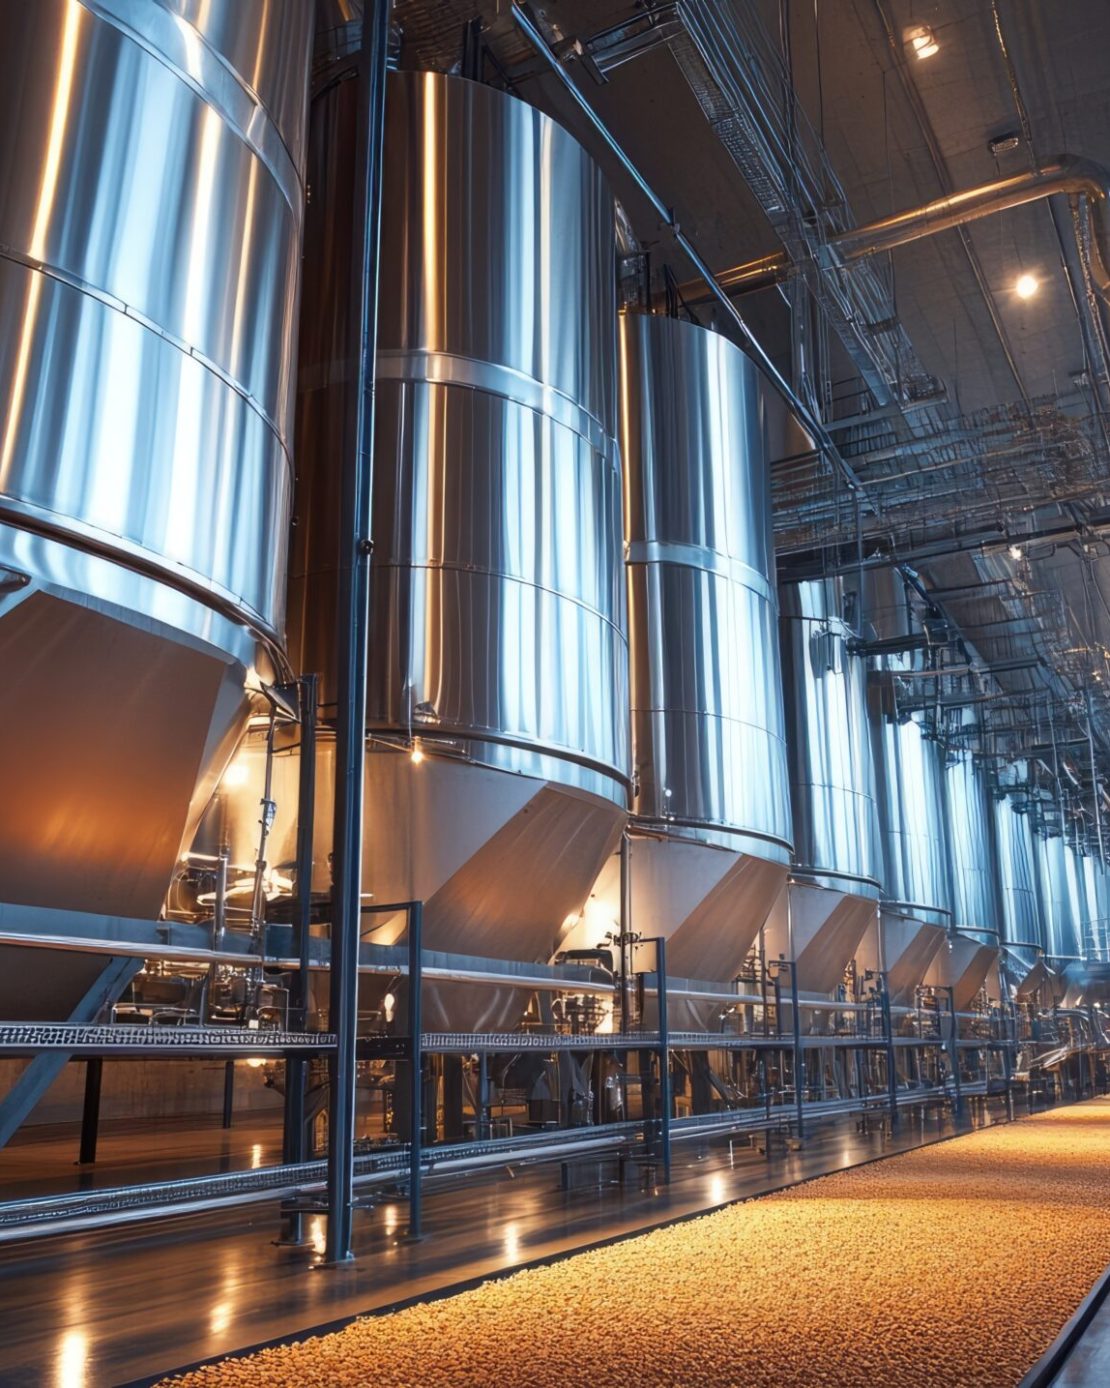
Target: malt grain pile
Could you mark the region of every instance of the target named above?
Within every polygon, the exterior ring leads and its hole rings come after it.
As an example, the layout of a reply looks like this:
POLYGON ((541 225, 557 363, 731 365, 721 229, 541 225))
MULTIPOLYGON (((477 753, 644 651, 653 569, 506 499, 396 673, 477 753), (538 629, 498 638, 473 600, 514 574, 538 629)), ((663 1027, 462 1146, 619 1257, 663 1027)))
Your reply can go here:
POLYGON ((383 1388, 643 1388, 736 1384, 736 1388, 887 1388, 1011 1388, 1046 1348, 1110 1260, 1110 1100, 1095 1100, 898 1156, 484 1286, 443 1301, 359 1322, 339 1333, 197 1371, 181 1381, 191 1388, 271 1388, 276 1385, 379 1386, 383 1388))

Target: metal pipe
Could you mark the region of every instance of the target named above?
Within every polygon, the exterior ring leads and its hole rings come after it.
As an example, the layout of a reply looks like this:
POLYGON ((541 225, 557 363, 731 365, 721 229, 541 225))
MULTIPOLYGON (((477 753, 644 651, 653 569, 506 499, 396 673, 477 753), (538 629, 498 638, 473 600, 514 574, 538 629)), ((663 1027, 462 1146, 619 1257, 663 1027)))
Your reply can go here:
POLYGON ((261 941, 264 957, 265 911, 265 881, 267 844, 277 807, 272 798, 273 762, 277 709, 271 705, 270 719, 267 737, 263 795, 260 802, 261 816, 259 823, 259 839, 256 859, 250 918, 251 934, 261 941))
POLYGON ((413 1242, 421 1238, 422 1207, 421 1172, 423 1130, 422 1101, 423 1097, 422 1016, 422 916, 423 902, 412 903, 408 918, 410 1064, 409 1200, 409 1216, 408 1239, 413 1242))
POLYGON ((693 244, 681 229, 674 212, 654 190, 571 79, 532 18, 526 6, 514 3, 511 8, 512 17, 539 57, 543 59, 549 72, 557 78, 595 131, 613 154, 670 231, 676 243, 697 271, 696 286, 707 286, 707 297, 717 301, 740 336, 746 348, 814 441, 837 466, 853 492, 861 490, 859 480, 849 465, 841 456, 825 427, 782 374, 693 244))
POLYGON ((351 1260, 352 1250, 358 970, 360 935, 370 578, 374 420, 382 171, 390 1, 376 0, 364 10, 359 63, 359 104, 354 175, 356 235, 351 288, 356 300, 350 318, 355 338, 350 355, 358 361, 357 389, 353 392, 343 457, 338 609, 338 714, 335 757, 334 880, 331 937, 330 1026, 338 1038, 330 1066, 329 1111, 327 1263, 335 1264, 351 1260))
POLYGON ((85 1084, 78 1164, 83 1165, 95 1164, 97 1148, 102 1083, 103 1061, 102 1057, 91 1057, 86 1061, 85 1084))
POLYGON ((669 1185, 671 1180, 671 1148, 672 1096, 666 961, 666 939, 661 937, 656 940, 656 963, 659 1021, 660 1107, 660 1146, 663 1168, 664 1182, 669 1185))
MULTIPOLYGON (((317 676, 309 673, 299 680, 300 706, 300 745, 296 858, 297 890, 295 928, 299 965, 291 984, 291 1025, 307 1031, 310 1008, 310 941, 316 777, 317 676)), ((306 1159, 305 1105, 306 1063, 304 1057, 288 1055, 285 1062, 285 1086, 283 1120, 283 1161, 298 1164, 306 1159)), ((282 1242, 298 1245, 304 1242, 303 1214, 297 1210, 290 1213, 282 1242)))
MULTIPOLYGON (((828 248, 835 251, 840 261, 849 263, 1014 208, 1062 194, 1086 199, 1096 233, 1090 238, 1090 269, 1096 290, 1110 303, 1110 231, 1106 207, 1110 191, 1110 173, 1093 161, 1063 154, 1055 161, 1022 174, 996 180, 955 193, 829 237, 828 248)), ((715 285, 729 295, 775 286, 791 276, 797 269, 784 251, 726 269, 716 276, 715 285)), ((718 297, 713 286, 694 281, 679 287, 679 294, 692 306, 718 297)))

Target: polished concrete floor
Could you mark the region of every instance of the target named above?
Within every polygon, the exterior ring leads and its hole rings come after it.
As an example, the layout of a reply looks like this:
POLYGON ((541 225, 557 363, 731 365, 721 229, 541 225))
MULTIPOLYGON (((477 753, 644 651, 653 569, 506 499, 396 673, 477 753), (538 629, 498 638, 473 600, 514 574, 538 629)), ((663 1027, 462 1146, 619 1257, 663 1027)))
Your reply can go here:
MULTIPOLYGON (((674 1179, 670 1188, 648 1189, 606 1181, 562 1191, 557 1166, 498 1173, 451 1187, 430 1185, 425 1201, 425 1240, 405 1243, 406 1203, 386 1201, 356 1217, 357 1262, 339 1269, 314 1270, 323 1236, 322 1219, 308 1221, 316 1249, 276 1248, 277 1212, 269 1206, 77 1236, 56 1237, 0 1248, 0 1384, 90 1388, 144 1379, 202 1359, 303 1330, 500 1270, 945 1136, 955 1131, 951 1120, 935 1112, 906 1116, 898 1137, 859 1132, 854 1119, 835 1121, 814 1129, 800 1150, 765 1156, 752 1146, 718 1144, 699 1154, 690 1143, 676 1147, 674 1179)), ((137 1172, 145 1160, 132 1133, 130 1156, 137 1172)), ((991 1121, 991 1113, 981 1107, 965 1124, 991 1121)), ((243 1142, 251 1134, 233 1130, 227 1141, 243 1142)), ((158 1153, 164 1152, 164 1133, 153 1138, 158 1153)))

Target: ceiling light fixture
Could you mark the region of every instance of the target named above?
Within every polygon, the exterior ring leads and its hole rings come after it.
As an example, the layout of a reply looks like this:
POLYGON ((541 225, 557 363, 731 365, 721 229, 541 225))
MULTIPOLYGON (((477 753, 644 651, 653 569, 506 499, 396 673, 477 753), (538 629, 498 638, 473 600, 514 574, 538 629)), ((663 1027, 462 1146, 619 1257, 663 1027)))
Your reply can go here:
POLYGON ((1021 546, 1015 543, 1010 545, 1008 551, 1010 558, 1014 560, 1021 560, 1023 552, 1021 546))
POLYGON ((931 28, 927 26, 919 26, 908 33, 908 42, 915 58, 922 60, 935 55, 939 50, 939 45, 931 28))
POLYGON ((1020 275, 1015 283, 1015 291, 1020 298, 1026 300, 1031 299, 1037 292, 1039 288, 1039 280, 1033 274, 1026 272, 1020 275))
POLYGON ((419 764, 423 762, 424 758, 424 753, 419 743, 414 743, 410 754, 411 760, 414 764, 419 764))

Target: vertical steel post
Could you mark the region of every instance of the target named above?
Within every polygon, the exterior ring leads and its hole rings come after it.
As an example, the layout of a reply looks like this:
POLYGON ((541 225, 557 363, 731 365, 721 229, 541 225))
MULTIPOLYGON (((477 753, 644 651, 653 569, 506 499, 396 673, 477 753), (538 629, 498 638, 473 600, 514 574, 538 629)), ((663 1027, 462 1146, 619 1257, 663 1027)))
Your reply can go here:
POLYGON ((660 1145, 665 1183, 669 1184, 671 1179, 671 1109, 672 1105, 667 977, 666 970, 666 941, 661 937, 656 940, 657 995, 659 1014, 660 1111, 660 1145))
POLYGON ((791 988, 792 1028, 794 1060, 795 1102, 797 1135, 800 1141, 804 1136, 804 1111, 805 1067, 803 1058, 797 969, 796 960, 789 961, 791 988))
POLYGON ((329 1084, 328 1219, 326 1262, 336 1264, 352 1258, 357 1016, 369 625, 374 416, 383 145, 390 0, 373 0, 364 10, 359 68, 359 94, 354 187, 355 248, 352 269, 352 357, 357 360, 357 387, 352 401, 342 462, 340 547, 339 551, 336 773, 333 861, 334 881, 331 935, 330 1026, 337 1039, 329 1084))
MULTIPOLYGON (((315 820, 317 675, 309 674, 300 679, 300 746, 296 856, 297 893, 294 922, 298 964, 291 995, 291 1026, 302 1031, 307 1031, 311 997, 310 957, 313 854, 315 820)), ((285 1059, 285 1086, 283 1124, 283 1159, 287 1164, 306 1161, 305 1098, 307 1063, 303 1057, 290 1055, 285 1059)), ((300 1245, 304 1240, 303 1216, 298 1210, 288 1213, 288 1222, 281 1242, 300 1245)))
POLYGON ((488 1055, 484 1050, 479 1053, 478 1062, 476 1134, 477 1140, 486 1140, 489 1136, 489 1082, 488 1055))
POLYGON ((226 1060, 225 1065, 222 1122, 222 1127, 227 1130, 232 1127, 234 1097, 235 1071, 235 1060, 226 1060))
POLYGON ((422 1107, 423 1090, 422 1063, 422 902, 410 903, 408 925, 409 1024, 410 1036, 410 1128, 409 1217, 408 1240, 413 1241, 422 1238, 422 1202, 421 1179, 423 1121, 422 1107))
POLYGON ((948 996, 951 1034, 950 1052, 954 1087, 954 1111, 957 1119, 963 1115, 962 1083, 960 1071, 958 1022, 954 999, 954 986, 947 986, 944 990, 948 996))
POLYGON ((93 1164, 96 1159, 102 1082, 103 1062, 102 1057, 91 1057, 86 1061, 84 1097, 78 1163, 82 1165, 93 1164))
POLYGON ((630 858, 631 846, 628 832, 626 828, 622 833, 620 845, 619 912, 619 953, 618 958, 621 1018, 620 1023, 620 1034, 627 1034, 630 1028, 630 948, 629 939, 631 930, 630 871, 630 858))
POLYGON ((886 1059, 888 1100, 890 1109, 891 1132, 897 1131, 899 1124, 897 1097, 896 1049, 894 1044, 892 1012, 886 972, 880 972, 877 976, 880 998, 881 1013, 886 1059))

